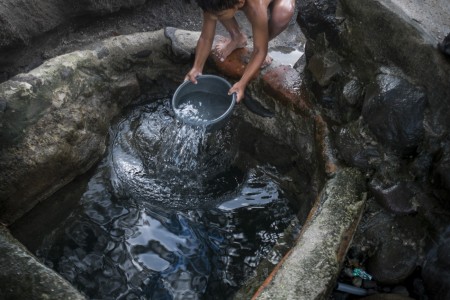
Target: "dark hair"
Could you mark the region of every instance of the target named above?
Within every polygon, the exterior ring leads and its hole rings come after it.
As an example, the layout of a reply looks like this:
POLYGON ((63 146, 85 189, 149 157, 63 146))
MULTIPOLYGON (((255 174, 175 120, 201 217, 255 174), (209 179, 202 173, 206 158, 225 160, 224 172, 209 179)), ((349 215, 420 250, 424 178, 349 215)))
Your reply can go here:
POLYGON ((198 5, 203 11, 212 12, 216 12, 227 9, 231 8, 235 5, 239 3, 239 0, 196 0, 196 1, 198 5))

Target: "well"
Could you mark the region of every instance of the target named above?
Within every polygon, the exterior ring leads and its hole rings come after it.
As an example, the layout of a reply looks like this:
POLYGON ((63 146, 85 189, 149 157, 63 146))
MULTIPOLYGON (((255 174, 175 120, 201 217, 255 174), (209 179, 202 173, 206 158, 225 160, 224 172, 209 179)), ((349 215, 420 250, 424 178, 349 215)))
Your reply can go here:
MULTIPOLYGON (((109 139, 108 128, 126 107, 154 99, 170 96, 188 68, 198 33, 169 28, 159 31, 116 37, 98 44, 94 50, 74 52, 50 60, 26 74, 21 74, 1 84, 0 92, 7 105, 3 115, 1 131, 2 143, 1 193, 2 201, 1 218, 4 223, 13 225, 14 233, 19 237, 24 237, 23 224, 33 219, 31 210, 36 204, 49 198, 53 203, 44 202, 44 207, 50 211, 62 204, 49 197, 95 165, 103 157, 109 139)), ((256 81, 251 88, 252 97, 274 112, 275 118, 264 118, 242 108, 236 111, 237 117, 258 129, 266 137, 255 143, 247 143, 248 153, 254 153, 262 159, 270 160, 281 169, 300 171, 291 184, 297 192, 292 203, 297 208, 297 219, 306 222, 289 253, 282 259, 266 259, 260 263, 254 276, 245 283, 236 297, 249 297, 254 294, 273 299, 273 293, 288 297, 290 293, 305 295, 309 299, 326 295, 331 291, 363 207, 365 186, 361 174, 356 170, 339 168, 335 163, 329 143, 327 125, 313 109, 304 90, 291 78, 284 87, 270 85, 269 80, 256 81), (319 264, 325 271, 320 274, 320 279, 301 286, 303 290, 280 288, 286 285, 283 278, 289 278, 289 285, 297 287, 297 282, 308 279, 319 264), (279 274, 274 281, 264 283, 264 291, 258 288, 273 269, 279 274), (276 147, 289 147, 289 157, 276 157, 276 147), (298 276, 283 275, 293 271, 298 276), (297 203, 295 197, 302 198, 297 203)), ((21 286, 29 284, 22 279, 32 276, 32 281, 40 281, 40 273, 29 274, 25 266, 11 266, 9 261, 3 261, 4 276, 10 277, 10 287, 5 296, 20 294, 21 286)), ((294 77, 299 73, 293 67, 275 66, 266 73, 267 78, 274 78, 268 72, 294 77)), ((56 298, 51 286, 42 285, 31 292, 56 298)), ((11 256, 24 255, 22 246, 5 232, 9 243, 21 248, 20 252, 4 248, 11 256)), ((289 249, 275 247, 273 251, 280 257, 289 249)), ((29 260, 39 265, 34 256, 28 253, 29 260)), ((218 72, 211 64, 209 72, 218 72)), ((244 136, 240 138, 251 140, 252 136, 244 136)), ((50 272, 51 276, 61 278, 57 274, 50 272)))

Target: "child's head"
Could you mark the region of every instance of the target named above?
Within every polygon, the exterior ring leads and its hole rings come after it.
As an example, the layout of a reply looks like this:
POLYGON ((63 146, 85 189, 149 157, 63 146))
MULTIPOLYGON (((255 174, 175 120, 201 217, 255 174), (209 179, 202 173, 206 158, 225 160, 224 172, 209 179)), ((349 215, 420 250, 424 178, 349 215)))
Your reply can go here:
POLYGON ((214 13, 232 8, 239 4, 243 0, 196 0, 197 3, 200 8, 204 11, 214 13))

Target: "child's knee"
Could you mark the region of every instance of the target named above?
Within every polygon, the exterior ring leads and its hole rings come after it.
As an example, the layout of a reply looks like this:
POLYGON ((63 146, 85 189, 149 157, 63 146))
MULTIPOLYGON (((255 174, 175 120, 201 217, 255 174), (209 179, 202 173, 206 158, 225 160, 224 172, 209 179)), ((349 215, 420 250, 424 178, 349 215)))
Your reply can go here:
POLYGON ((283 27, 288 25, 292 18, 294 14, 295 10, 295 1, 281 1, 280 5, 275 5, 271 13, 271 20, 273 24, 276 24, 283 27))
POLYGON ((294 14, 294 11, 286 10, 285 11, 281 11, 277 14, 272 15, 272 23, 275 24, 280 27, 287 27, 291 20, 294 14))

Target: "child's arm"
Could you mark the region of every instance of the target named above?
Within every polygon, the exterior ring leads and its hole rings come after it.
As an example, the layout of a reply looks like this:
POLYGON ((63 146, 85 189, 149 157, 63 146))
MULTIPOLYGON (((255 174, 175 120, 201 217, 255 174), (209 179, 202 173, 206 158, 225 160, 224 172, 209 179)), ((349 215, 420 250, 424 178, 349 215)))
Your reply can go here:
POLYGON ((253 39, 253 51, 248 64, 241 79, 230 89, 229 94, 236 92, 237 94, 237 102, 239 102, 243 99, 245 90, 246 87, 251 80, 257 76, 264 61, 267 55, 268 51, 269 34, 268 29, 268 20, 267 9, 261 9, 252 13, 247 16, 252 25, 253 39))
POLYGON ((197 83, 196 77, 201 74, 205 63, 211 51, 212 46, 214 38, 217 20, 210 14, 204 11, 203 16, 203 22, 201 34, 197 43, 194 64, 192 68, 188 73, 185 78, 185 80, 188 80, 194 83, 197 83))

